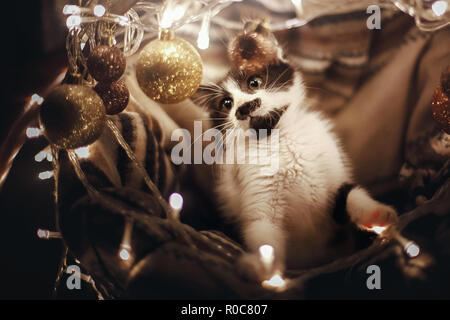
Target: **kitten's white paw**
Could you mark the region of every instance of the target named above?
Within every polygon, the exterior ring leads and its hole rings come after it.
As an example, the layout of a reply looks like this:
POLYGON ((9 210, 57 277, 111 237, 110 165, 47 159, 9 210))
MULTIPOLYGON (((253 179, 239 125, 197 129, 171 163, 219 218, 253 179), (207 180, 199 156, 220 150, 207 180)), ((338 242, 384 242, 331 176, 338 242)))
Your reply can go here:
POLYGON ((398 220, 398 216, 396 210, 390 206, 380 203, 376 203, 376 205, 368 209, 361 214, 355 222, 361 227, 367 229, 374 228, 372 227, 379 226, 386 227, 396 223, 398 220))

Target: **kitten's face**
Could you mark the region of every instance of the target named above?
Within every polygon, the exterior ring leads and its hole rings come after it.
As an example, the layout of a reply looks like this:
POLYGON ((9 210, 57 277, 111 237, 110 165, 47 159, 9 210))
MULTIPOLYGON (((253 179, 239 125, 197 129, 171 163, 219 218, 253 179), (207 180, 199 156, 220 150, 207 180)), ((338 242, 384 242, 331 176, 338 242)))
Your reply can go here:
POLYGON ((304 89, 298 73, 287 63, 280 61, 278 63, 269 65, 260 71, 250 73, 232 70, 218 85, 201 87, 200 92, 200 96, 203 103, 208 109, 215 124, 218 125, 225 123, 227 128, 233 128, 246 130, 250 128, 257 129, 273 129, 277 124, 286 109, 292 104, 300 103, 304 96, 304 89))

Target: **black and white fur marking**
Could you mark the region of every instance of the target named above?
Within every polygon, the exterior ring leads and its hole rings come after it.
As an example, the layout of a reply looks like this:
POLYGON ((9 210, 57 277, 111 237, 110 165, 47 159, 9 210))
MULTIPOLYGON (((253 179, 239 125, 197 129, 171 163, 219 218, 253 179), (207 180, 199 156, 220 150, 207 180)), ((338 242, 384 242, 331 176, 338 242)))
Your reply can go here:
MULTIPOLYGON (((233 70, 218 84, 200 87, 195 100, 207 107, 217 128, 226 129, 279 129, 279 170, 272 174, 262 174, 264 164, 223 164, 218 166, 217 194, 220 200, 223 215, 239 225, 248 254, 243 255, 240 265, 242 270, 252 278, 265 279, 277 270, 282 272, 286 268, 300 268, 313 266, 330 260, 340 255, 331 244, 340 224, 350 221, 365 229, 375 225, 383 226, 395 222, 397 215, 394 209, 371 198, 366 190, 354 184, 350 166, 337 138, 331 131, 333 125, 319 113, 311 110, 307 107, 301 75, 280 55, 277 61, 256 72, 249 73, 233 70), (263 267, 258 255, 258 248, 266 243, 274 247, 275 261, 273 269, 268 271, 263 267)), ((250 142, 246 151, 251 154, 266 146, 250 142)), ((237 152, 242 151, 248 146, 236 144, 237 152)), ((275 156, 269 152, 268 157, 275 156)))

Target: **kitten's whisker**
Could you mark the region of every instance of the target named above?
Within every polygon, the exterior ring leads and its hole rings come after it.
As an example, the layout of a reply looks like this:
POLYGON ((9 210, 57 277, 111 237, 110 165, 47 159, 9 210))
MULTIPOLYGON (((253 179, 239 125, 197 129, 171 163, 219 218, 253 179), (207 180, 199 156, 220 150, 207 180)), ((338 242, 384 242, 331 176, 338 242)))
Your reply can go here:
POLYGON ((275 80, 272 84, 270 88, 269 87, 269 91, 274 87, 277 82, 289 69, 288 68, 284 70, 275 80))

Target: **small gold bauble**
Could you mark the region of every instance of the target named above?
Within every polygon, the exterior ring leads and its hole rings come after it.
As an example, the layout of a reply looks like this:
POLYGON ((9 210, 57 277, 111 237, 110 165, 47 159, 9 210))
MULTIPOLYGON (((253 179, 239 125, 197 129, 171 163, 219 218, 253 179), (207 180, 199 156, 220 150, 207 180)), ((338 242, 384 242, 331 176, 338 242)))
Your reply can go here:
POLYGON ((89 144, 95 141, 101 134, 105 126, 106 118, 105 107, 102 100, 94 90, 87 86, 63 84, 57 87, 49 93, 41 107, 40 114, 40 122, 44 130, 44 134, 51 143, 63 149, 75 149, 89 144))
POLYGON ((203 69, 201 57, 192 45, 181 39, 166 36, 151 42, 145 46, 140 54, 136 67, 136 74, 138 82, 143 91, 152 99, 163 104, 177 103, 191 97, 197 90, 201 82, 203 69))

